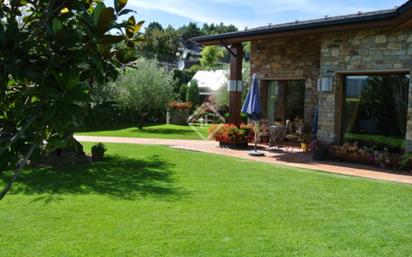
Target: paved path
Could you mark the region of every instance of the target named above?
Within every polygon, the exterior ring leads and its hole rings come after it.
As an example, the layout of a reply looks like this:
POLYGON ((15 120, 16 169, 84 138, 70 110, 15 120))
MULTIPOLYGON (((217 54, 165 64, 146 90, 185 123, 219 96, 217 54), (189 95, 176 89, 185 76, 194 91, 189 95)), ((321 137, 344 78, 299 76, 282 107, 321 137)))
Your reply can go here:
POLYGON ((312 160, 310 154, 300 152, 288 153, 262 150, 266 156, 264 157, 253 157, 248 155, 248 151, 244 150, 237 150, 220 148, 217 142, 212 141, 190 140, 149 139, 139 138, 105 137, 81 136, 74 136, 78 141, 85 142, 120 143, 147 145, 163 145, 175 148, 222 155, 267 163, 272 164, 313 170, 344 175, 361 177, 366 178, 394 182, 412 184, 412 174, 406 174, 392 173, 378 168, 360 165, 329 162, 317 162, 312 160))

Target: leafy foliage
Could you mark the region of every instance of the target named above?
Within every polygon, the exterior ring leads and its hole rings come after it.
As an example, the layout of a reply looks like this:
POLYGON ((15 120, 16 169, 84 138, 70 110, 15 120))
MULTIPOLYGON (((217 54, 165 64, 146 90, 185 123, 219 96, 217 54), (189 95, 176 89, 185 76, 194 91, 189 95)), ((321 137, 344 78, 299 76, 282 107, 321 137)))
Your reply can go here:
POLYGON ((200 62, 203 68, 217 68, 222 65, 220 60, 225 56, 223 48, 218 46, 207 46, 202 49, 200 62))
POLYGON ((198 86, 198 82, 196 80, 192 80, 187 90, 187 101, 192 103, 194 107, 198 107, 201 103, 200 95, 200 91, 198 86))
MULTIPOLYGON (((132 11, 125 8, 127 0, 115 0, 114 8, 105 6, 103 2, 95 0, 28 0, 26 1, 10 1, 0 6, 0 59, 0 105, 2 109, 0 113, 0 169, 22 168, 33 152, 37 157, 42 149, 47 152, 65 146, 65 139, 72 134, 76 127, 80 124, 84 105, 90 101, 90 94, 96 85, 101 85, 117 78, 118 68, 129 64, 137 58, 134 49, 135 43, 140 40, 138 34, 143 22, 136 22, 133 16, 123 22, 116 21, 122 16, 132 11)), ((5 195, 1 194, 0 199, 5 195)))
POLYGON ((155 22, 156 23, 150 23, 148 27, 145 32, 145 40, 138 44, 138 50, 141 55, 149 59, 156 59, 162 62, 175 62, 177 57, 175 56, 178 51, 180 38, 178 32, 174 28, 170 26, 165 29, 163 29, 161 25, 155 22))
POLYGON ((172 86, 173 82, 173 74, 162 67, 154 60, 139 59, 138 64, 140 69, 128 69, 120 76, 118 81, 113 85, 115 88, 115 101, 125 108, 128 109, 132 109, 138 114, 139 126, 141 129, 148 117, 160 115, 161 117, 166 111, 167 105, 173 98, 173 90, 172 86))

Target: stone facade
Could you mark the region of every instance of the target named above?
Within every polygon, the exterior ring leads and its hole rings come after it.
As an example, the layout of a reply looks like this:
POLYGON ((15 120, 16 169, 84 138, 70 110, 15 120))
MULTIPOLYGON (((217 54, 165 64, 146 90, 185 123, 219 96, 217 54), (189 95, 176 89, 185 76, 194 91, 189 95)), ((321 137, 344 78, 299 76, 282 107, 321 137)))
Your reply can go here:
MULTIPOLYGON (((323 142, 339 142, 339 123, 341 109, 340 104, 339 93, 343 86, 343 79, 345 74, 395 72, 412 72, 412 30, 393 29, 389 30, 379 29, 381 30, 373 30, 327 34, 294 38, 260 40, 252 43, 251 54, 251 73, 257 73, 261 79, 279 80, 288 79, 305 79, 306 83, 305 108, 305 117, 306 121, 310 120, 315 106, 319 106, 318 136, 323 142), (317 82, 319 77, 333 77, 333 87, 331 92, 317 92, 317 82)), ((412 150, 412 80, 409 95, 408 123, 406 135, 408 150, 412 150)))
POLYGON ((319 37, 309 36, 307 37, 301 37, 282 39, 264 40, 252 42, 251 49, 251 73, 257 73, 260 79, 269 80, 277 80, 294 79, 305 80, 305 121, 309 122, 314 112, 315 107, 317 104, 317 80, 319 75, 320 63, 320 41, 319 37))
MULTIPOLYGON (((332 92, 319 93, 319 110, 318 137, 323 140, 329 142, 338 142, 339 111, 340 112, 338 93, 343 87, 343 74, 355 74, 361 72, 369 73, 410 71, 412 67, 412 30, 390 30, 378 30, 343 33, 326 34, 322 36, 321 45, 320 77, 334 77, 333 89, 332 92)), ((412 141, 412 84, 409 92, 410 96, 407 134, 406 138, 412 141)))

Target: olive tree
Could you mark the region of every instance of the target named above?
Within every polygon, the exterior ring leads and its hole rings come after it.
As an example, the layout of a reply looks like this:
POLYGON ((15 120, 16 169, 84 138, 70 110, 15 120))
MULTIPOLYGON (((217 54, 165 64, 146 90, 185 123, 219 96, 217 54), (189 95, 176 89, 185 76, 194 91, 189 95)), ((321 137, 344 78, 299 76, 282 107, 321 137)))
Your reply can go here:
POLYGON ((160 115, 166 112, 167 105, 174 97, 173 89, 174 81, 173 74, 162 67, 154 60, 140 59, 137 61, 139 69, 127 69, 113 85, 115 90, 115 101, 125 108, 128 109, 133 109, 138 115, 138 127, 142 129, 148 117, 153 117, 153 115, 160 115))
POLYGON ((6 170, 14 170, 13 174, 0 194, 1 200, 9 190, 25 165, 42 151, 53 151, 53 149, 65 147, 81 119, 83 112, 82 106, 90 101, 90 94, 96 85, 102 85, 117 78, 119 68, 129 65, 135 58, 134 44, 140 39, 138 34, 143 22, 137 22, 133 16, 124 21, 118 21, 122 15, 129 14, 133 11, 124 8, 128 0, 114 0, 114 7, 107 7, 101 0, 0 0, 0 161, 0 172, 6 170))

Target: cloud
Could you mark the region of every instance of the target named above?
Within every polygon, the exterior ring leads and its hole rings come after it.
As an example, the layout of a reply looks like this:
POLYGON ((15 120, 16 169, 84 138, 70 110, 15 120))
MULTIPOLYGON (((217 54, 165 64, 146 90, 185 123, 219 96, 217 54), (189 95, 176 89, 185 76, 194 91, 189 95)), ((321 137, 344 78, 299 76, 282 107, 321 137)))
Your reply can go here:
MULTIPOLYGON (((256 0, 252 1, 248 0, 158 0, 129 0, 129 4, 138 9, 143 9, 163 12, 186 18, 193 21, 204 23, 219 22, 223 22, 227 24, 234 24, 240 28, 249 27, 254 27, 270 23, 280 23, 299 19, 299 20, 322 17, 326 15, 337 15, 353 13, 360 11, 368 11, 382 7, 370 2, 367 6, 365 1, 348 0, 344 1, 330 0, 327 2, 323 0, 256 0)), ((395 0, 399 3, 403 0, 395 0)))

